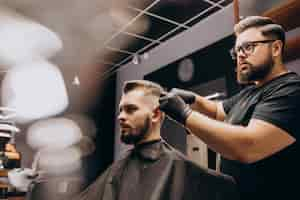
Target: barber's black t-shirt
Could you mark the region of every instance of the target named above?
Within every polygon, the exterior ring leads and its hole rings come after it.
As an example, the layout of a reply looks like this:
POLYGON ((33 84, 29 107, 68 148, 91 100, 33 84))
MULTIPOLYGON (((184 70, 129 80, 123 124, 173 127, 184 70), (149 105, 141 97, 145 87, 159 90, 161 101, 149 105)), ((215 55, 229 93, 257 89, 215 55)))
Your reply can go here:
POLYGON ((227 115, 225 121, 232 124, 247 126, 250 120, 255 118, 272 124, 284 130, 297 140, 296 142, 269 157, 251 164, 244 164, 236 161, 228 160, 222 157, 221 172, 234 176, 238 184, 239 189, 241 193, 241 200, 272 199, 300 199, 300 178, 299 180, 300 170, 299 166, 300 154, 299 146, 300 136, 300 77, 296 74, 291 72, 278 77, 260 87, 252 86, 247 87, 231 98, 223 102, 224 109, 227 115))

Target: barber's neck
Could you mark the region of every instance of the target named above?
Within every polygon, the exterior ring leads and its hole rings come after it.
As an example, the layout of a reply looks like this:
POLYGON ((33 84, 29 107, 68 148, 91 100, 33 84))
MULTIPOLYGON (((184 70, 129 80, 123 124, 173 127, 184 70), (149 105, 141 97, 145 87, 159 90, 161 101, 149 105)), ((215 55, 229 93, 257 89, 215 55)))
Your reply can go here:
POLYGON ((267 76, 263 79, 258 81, 255 81, 255 85, 258 87, 259 87, 274 79, 275 78, 280 76, 289 72, 289 70, 284 66, 282 62, 277 62, 279 63, 274 64, 274 66, 267 76))

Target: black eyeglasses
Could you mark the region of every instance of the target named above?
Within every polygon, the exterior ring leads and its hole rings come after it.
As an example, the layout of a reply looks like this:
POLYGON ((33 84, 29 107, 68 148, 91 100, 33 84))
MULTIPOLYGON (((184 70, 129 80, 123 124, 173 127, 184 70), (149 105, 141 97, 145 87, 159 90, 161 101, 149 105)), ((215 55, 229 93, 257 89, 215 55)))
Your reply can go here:
POLYGON ((261 40, 259 41, 252 41, 246 42, 240 45, 235 47, 230 50, 230 54, 233 60, 235 60, 237 59, 237 55, 242 52, 243 54, 244 55, 249 56, 253 53, 256 46, 260 43, 265 44, 263 43, 268 43, 276 41, 277 40, 261 40))

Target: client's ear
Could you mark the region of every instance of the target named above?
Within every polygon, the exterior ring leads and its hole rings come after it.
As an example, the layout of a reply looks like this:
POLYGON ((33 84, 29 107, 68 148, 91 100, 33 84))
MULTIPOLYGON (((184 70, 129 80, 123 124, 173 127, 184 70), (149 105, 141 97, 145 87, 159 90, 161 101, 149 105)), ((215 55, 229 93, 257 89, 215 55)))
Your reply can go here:
POLYGON ((161 121, 162 116, 163 118, 163 112, 158 108, 160 107, 158 107, 154 109, 153 112, 152 120, 156 122, 161 121))

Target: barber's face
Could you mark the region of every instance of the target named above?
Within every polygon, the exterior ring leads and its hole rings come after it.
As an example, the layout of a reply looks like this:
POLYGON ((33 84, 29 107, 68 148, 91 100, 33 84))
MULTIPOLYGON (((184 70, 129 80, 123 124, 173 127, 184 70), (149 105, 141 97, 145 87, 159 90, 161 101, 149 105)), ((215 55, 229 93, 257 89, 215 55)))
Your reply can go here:
POLYGON ((152 116, 153 112, 152 107, 149 103, 144 95, 143 91, 139 90, 134 90, 127 93, 128 94, 123 94, 119 106, 119 114, 118 119, 120 124, 121 134, 121 141, 127 144, 135 144, 142 140, 148 134, 150 129, 152 125, 152 116))
POLYGON ((272 69, 274 65, 274 61, 272 55, 272 48, 271 50, 272 41, 268 42, 256 42, 259 41, 271 40, 262 35, 260 31, 256 28, 251 28, 241 33, 237 36, 236 45, 235 44, 236 50, 244 45, 245 49, 248 48, 248 50, 242 51, 237 52, 237 78, 239 83, 249 83, 262 80, 269 74, 272 69), (243 44, 249 44, 253 46, 246 46, 243 44))

